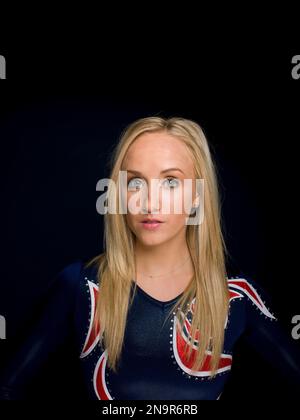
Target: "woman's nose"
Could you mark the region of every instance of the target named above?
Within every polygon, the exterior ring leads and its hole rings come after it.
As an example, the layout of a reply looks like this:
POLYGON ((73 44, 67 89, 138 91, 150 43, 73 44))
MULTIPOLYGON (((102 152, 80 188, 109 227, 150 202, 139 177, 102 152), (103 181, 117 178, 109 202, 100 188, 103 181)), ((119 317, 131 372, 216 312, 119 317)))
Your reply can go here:
POLYGON ((142 193, 142 208, 143 212, 152 213, 158 212, 160 207, 160 181, 158 180, 152 180, 152 186, 151 184, 145 188, 145 189, 142 193))

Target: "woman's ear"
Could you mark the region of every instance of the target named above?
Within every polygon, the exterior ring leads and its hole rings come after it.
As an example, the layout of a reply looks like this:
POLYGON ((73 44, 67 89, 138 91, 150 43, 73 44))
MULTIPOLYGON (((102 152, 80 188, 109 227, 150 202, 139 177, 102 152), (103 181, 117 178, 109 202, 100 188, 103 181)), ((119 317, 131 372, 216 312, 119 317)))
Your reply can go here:
POLYGON ((194 216, 196 213, 196 211, 200 204, 200 198, 198 194, 193 202, 193 205, 191 209, 190 216, 194 216))
POLYGON ((200 197, 201 196, 197 195, 193 203, 193 208, 198 208, 200 204, 200 197))

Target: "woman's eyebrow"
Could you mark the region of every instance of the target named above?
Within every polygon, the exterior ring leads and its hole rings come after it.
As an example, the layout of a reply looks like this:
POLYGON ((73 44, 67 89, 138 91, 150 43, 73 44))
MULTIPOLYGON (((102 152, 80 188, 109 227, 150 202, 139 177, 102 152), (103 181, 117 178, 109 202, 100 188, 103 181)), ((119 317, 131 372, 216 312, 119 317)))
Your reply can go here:
MULTIPOLYGON (((179 168, 175 168, 176 167, 172 168, 169 168, 162 171, 161 170, 161 174, 172 171, 179 171, 183 173, 184 175, 184 172, 179 168)), ((140 172, 135 170, 127 169, 128 172, 130 172, 134 173, 138 175, 144 175, 140 172)))

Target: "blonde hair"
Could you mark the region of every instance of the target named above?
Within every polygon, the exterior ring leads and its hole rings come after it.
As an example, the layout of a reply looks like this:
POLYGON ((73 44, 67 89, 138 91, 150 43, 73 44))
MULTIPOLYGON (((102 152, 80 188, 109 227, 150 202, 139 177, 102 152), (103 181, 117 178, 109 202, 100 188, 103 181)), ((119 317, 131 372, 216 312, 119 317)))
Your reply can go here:
MULTIPOLYGON (((141 134, 148 132, 165 132, 183 141, 190 153, 193 160, 196 178, 204 179, 204 219, 200 225, 186 225, 186 239, 194 269, 194 276, 184 292, 171 309, 169 314, 181 308, 185 317, 188 311, 188 305, 195 296, 191 329, 191 341, 185 343, 185 350, 189 359, 193 348, 197 330, 200 335, 196 357, 191 370, 200 369, 205 360, 207 350, 211 350, 210 378, 216 374, 224 343, 224 328, 227 315, 229 302, 225 261, 227 251, 222 233, 221 224, 220 202, 216 171, 206 138, 201 128, 196 122, 182 118, 147 117, 135 121, 125 129, 114 151, 110 176, 118 189, 118 175, 128 149, 141 134)), ((87 265, 97 263, 100 292, 97 299, 95 321, 100 329, 100 336, 108 355, 107 365, 116 372, 122 349, 128 311, 136 292, 136 282, 131 302, 130 297, 132 282, 135 275, 134 236, 127 224, 124 214, 115 214, 105 213, 104 218, 104 252, 91 260, 87 265)), ((179 328, 183 328, 184 318, 179 317, 179 328)), ((108 187, 108 199, 112 193, 108 187)), ((117 197, 117 208, 119 208, 119 197, 117 197)))

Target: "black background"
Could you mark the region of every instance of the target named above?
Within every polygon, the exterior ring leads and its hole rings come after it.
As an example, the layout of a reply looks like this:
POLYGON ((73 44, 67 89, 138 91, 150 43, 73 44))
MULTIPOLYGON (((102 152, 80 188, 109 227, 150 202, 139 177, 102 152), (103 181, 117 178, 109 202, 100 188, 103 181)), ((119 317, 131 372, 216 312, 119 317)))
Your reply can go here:
MULTIPOLYGON (((151 115, 178 116, 194 119, 203 127, 217 163, 222 196, 225 236, 234 264, 257 280, 272 295, 274 310, 283 321, 289 334, 292 328, 291 317, 300 314, 298 268, 298 125, 300 81, 291 78, 291 60, 300 50, 293 47, 292 38, 282 42, 268 37, 248 40, 233 45, 231 41, 222 41, 213 46, 194 36, 192 40, 179 37, 151 38, 139 48, 131 40, 122 42, 122 35, 111 45, 103 39, 91 47, 90 43, 76 47, 72 42, 57 46, 27 46, 0 50, 7 60, 7 80, 0 80, 1 198, 1 224, 2 254, 0 296, 0 314, 5 316, 7 324, 7 340, 0 340, 1 366, 5 366, 42 311, 48 285, 55 274, 67 264, 79 258, 87 259, 102 251, 102 217, 96 213, 95 205, 98 195, 95 189, 98 179, 108 176, 107 160, 124 127, 137 118, 151 115)), ((288 396, 291 391, 274 370, 242 346, 233 367, 233 376, 224 393, 224 398, 251 398, 288 396)), ((69 355, 67 342, 52 358, 29 387, 29 398, 44 398, 61 399, 73 397, 84 400, 84 390, 79 378, 77 360, 69 355)))

